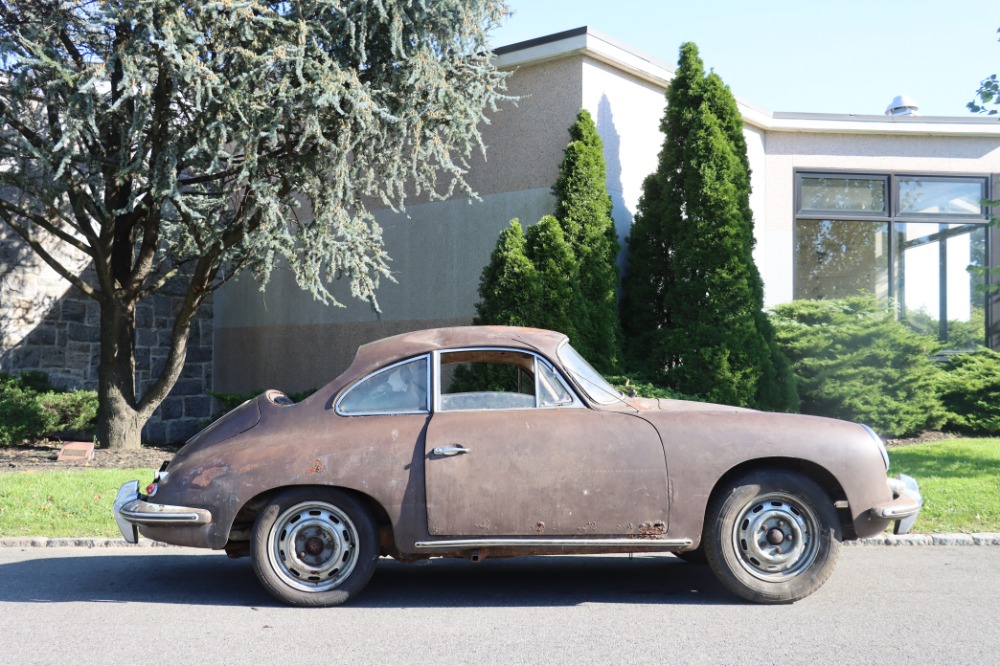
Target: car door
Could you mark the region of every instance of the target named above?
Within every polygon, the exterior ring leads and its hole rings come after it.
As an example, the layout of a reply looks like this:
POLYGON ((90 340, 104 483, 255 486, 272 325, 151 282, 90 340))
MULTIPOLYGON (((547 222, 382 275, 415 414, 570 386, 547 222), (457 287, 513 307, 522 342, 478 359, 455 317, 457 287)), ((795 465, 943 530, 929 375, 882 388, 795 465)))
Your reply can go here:
MULTIPOLYGON (((425 476, 429 535, 436 536, 561 536, 661 534, 666 531, 669 507, 666 463, 660 437, 649 423, 629 413, 591 409, 576 397, 547 361, 531 353, 507 350, 480 350, 480 359, 518 368, 525 380, 516 386, 471 386, 476 390, 448 391, 448 362, 469 357, 469 353, 440 354, 439 376, 444 367, 444 379, 438 382, 438 395, 425 440, 425 476)), ((486 372, 482 376, 495 378, 496 373, 486 372)))

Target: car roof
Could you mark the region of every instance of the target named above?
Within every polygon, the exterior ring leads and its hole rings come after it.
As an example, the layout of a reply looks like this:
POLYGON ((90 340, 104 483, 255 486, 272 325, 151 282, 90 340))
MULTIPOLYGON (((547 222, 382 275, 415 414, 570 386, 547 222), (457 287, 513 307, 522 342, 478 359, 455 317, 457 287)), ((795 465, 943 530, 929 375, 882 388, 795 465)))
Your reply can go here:
POLYGON ((360 346, 348 373, 355 377, 396 361, 437 350, 473 347, 506 347, 536 351, 551 359, 555 357, 557 348, 568 338, 563 333, 542 329, 506 326, 461 326, 418 330, 374 341, 360 346))

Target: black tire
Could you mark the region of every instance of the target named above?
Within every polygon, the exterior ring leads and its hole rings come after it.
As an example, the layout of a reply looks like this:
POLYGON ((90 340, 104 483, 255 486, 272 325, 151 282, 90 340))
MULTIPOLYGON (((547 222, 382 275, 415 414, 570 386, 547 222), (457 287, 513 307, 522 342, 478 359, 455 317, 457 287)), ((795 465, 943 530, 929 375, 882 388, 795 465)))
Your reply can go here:
POLYGON ((703 545, 710 566, 721 582, 736 595, 756 603, 789 603, 806 597, 824 584, 834 568, 840 552, 841 540, 840 524, 832 500, 815 482, 801 475, 781 470, 760 470, 736 479, 730 490, 714 497, 708 509, 703 545))
POLYGON ((356 596, 366 585, 374 572, 379 551, 377 529, 371 516, 362 503, 347 493, 334 489, 310 487, 285 491, 273 498, 261 511, 254 525, 251 540, 251 551, 254 570, 262 585, 277 599, 296 606, 330 606, 343 604, 356 596))

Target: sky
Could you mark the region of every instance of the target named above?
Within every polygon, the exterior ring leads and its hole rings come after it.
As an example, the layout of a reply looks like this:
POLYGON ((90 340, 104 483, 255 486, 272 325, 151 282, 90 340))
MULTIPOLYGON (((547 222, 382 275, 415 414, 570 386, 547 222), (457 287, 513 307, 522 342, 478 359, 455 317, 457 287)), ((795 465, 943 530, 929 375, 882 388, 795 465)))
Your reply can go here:
POLYGON ((921 115, 970 117, 966 104, 973 99, 982 79, 1000 71, 1000 1, 974 0, 795 0, 516 0, 506 0, 513 13, 490 37, 494 48, 585 25, 675 68, 680 44, 695 41, 707 69, 713 69, 741 100, 770 111, 880 115, 896 95, 906 94, 917 102, 921 115))

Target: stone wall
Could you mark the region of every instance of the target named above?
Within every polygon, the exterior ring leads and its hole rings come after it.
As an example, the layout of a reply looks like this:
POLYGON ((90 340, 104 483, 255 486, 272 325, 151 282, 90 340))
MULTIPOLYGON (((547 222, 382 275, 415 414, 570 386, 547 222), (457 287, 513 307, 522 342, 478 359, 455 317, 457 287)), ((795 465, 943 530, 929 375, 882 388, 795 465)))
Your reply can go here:
MULTIPOLYGON (((17 239, 0 229, 0 371, 11 373, 29 370, 46 372, 53 384, 72 389, 97 390, 100 340, 100 315, 98 303, 80 293, 24 249, 17 239)), ((214 410, 214 401, 209 392, 212 388, 213 304, 210 298, 192 321, 186 362, 181 378, 147 424, 143 432, 143 441, 157 444, 183 441, 207 424, 214 410)), ((136 364, 138 387, 141 393, 163 369, 168 352, 175 312, 180 303, 181 295, 163 292, 141 303, 137 310, 136 364)), ((86 280, 90 270, 81 261, 81 272, 86 280)))

